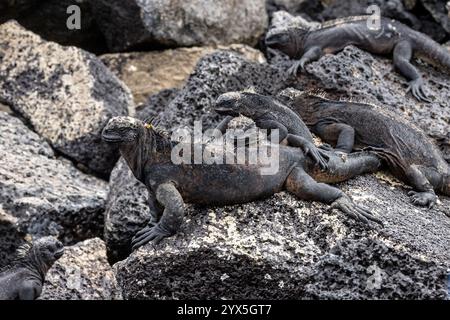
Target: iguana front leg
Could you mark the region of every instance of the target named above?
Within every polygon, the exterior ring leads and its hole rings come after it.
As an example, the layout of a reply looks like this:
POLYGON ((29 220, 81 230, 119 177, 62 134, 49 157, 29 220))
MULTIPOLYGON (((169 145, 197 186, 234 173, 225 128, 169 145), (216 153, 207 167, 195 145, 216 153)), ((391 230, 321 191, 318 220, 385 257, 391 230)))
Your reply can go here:
MULTIPOLYGON (((334 150, 339 152, 350 153, 353 149, 355 137, 355 132, 354 128, 346 124, 340 123, 318 122, 312 130, 322 139, 327 142, 332 141, 336 141, 336 146, 334 150)), ((330 148, 327 147, 326 150, 330 148)))
POLYGON ((323 183, 318 183, 313 179, 300 167, 295 167, 288 177, 285 184, 287 191, 291 192, 301 199, 306 200, 318 201, 323 203, 330 204, 332 209, 338 209, 353 218, 367 224, 371 221, 382 224, 381 220, 375 217, 366 209, 354 203, 348 196, 338 189, 323 183))
POLYGON ((42 285, 40 285, 33 281, 24 281, 21 285, 18 292, 18 296, 19 300, 34 300, 38 297, 40 296, 42 289, 42 285))
POLYGON ((164 207, 164 211, 160 220, 155 226, 150 224, 136 234, 132 241, 132 251, 151 241, 155 244, 158 244, 162 239, 174 235, 179 229, 182 223, 184 214, 184 202, 180 194, 173 183, 165 183, 158 186, 156 192, 156 198, 159 204, 164 207))
POLYGON ((155 195, 149 188, 148 190, 148 194, 149 198, 148 201, 150 213, 150 219, 148 223, 150 225, 155 225, 160 221, 163 211, 161 207, 159 205, 155 195))
POLYGON ((300 60, 294 62, 290 69, 289 67, 288 73, 292 75, 293 76, 297 76, 299 67, 303 72, 305 69, 305 65, 311 62, 316 61, 322 56, 323 52, 321 48, 317 46, 316 46, 309 48, 303 55, 300 60))
POLYGON ((313 143, 300 136, 288 133, 288 129, 282 124, 277 121, 273 120, 263 120, 259 119, 255 121, 257 126, 264 129, 268 129, 272 130, 277 129, 279 130, 279 143, 285 139, 287 139, 289 145, 301 148, 306 155, 310 156, 313 161, 320 166, 322 170, 327 170, 327 163, 328 155, 324 152, 316 147, 313 143))
POLYGON ((223 136, 226 132, 226 128, 227 129, 229 124, 234 117, 232 116, 226 116, 216 127, 215 129, 220 131, 222 134, 223 136))
POLYGON ((433 207, 437 200, 433 187, 430 183, 426 177, 417 166, 414 165, 409 167, 405 174, 410 183, 417 191, 411 191, 407 193, 411 197, 411 201, 414 205, 423 206, 427 206, 431 209, 433 207))
POLYGON ((413 95, 417 100, 426 102, 430 103, 431 101, 427 96, 424 90, 424 86, 422 77, 416 68, 410 62, 413 52, 411 44, 407 41, 400 41, 395 47, 393 53, 393 61, 394 65, 400 72, 404 76, 409 80, 410 80, 409 85, 407 92, 411 91, 413 95))

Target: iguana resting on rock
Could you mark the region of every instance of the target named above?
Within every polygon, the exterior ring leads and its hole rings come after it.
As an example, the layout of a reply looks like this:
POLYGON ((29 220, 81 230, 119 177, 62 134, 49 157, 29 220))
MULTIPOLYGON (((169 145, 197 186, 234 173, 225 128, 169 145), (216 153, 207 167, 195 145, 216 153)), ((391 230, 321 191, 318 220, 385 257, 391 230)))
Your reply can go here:
POLYGON ((416 191, 409 191, 412 202, 416 205, 432 207, 437 202, 434 190, 450 197, 450 171, 449 166, 438 149, 424 132, 401 117, 383 108, 363 103, 330 100, 320 95, 291 89, 287 89, 279 94, 280 99, 284 97, 292 109, 298 113, 310 129, 327 143, 335 144, 338 151, 348 153, 355 149, 367 148, 375 153, 386 162, 391 172, 401 180, 413 186, 416 191))
POLYGON ((340 52, 345 46, 352 45, 375 54, 393 54, 393 62, 395 67, 410 81, 408 91, 411 91, 416 99, 429 102, 423 87, 423 80, 419 72, 410 62, 413 55, 423 59, 432 64, 450 70, 450 52, 427 36, 408 27, 397 21, 381 17, 379 30, 371 30, 369 21, 374 19, 370 16, 355 16, 329 21, 310 29, 300 27, 274 28, 269 31, 266 37, 266 45, 271 48, 280 50, 293 59, 297 59, 289 71, 296 76, 299 68, 303 70, 306 64, 319 59, 323 54, 340 52))
POLYGON ((17 259, 12 265, 0 273, 0 300, 34 300, 40 296, 45 278, 47 272, 51 267, 64 253, 64 248, 61 242, 52 237, 45 237, 37 240, 31 245, 26 245, 20 248, 17 259))
MULTIPOLYGON (((148 187, 151 218, 148 226, 136 234, 132 242, 133 250, 151 241, 156 244, 177 232, 182 224, 185 202, 210 205, 223 205, 243 203, 266 197, 285 189, 302 199, 318 201, 329 204, 354 218, 367 223, 370 220, 380 223, 370 212, 356 204, 340 190, 326 184, 316 182, 305 170, 316 171, 314 164, 309 162, 298 148, 279 145, 279 170, 270 176, 262 174, 260 161, 256 164, 183 164, 173 164, 171 156, 174 143, 149 124, 145 124, 141 121, 130 117, 116 117, 111 119, 103 131, 102 137, 106 142, 118 144, 120 151, 136 178, 148 187)), ((317 173, 324 180, 343 181, 358 174, 377 171, 380 164, 379 158, 371 154, 365 153, 351 157, 345 162, 338 157, 330 157, 328 173, 317 173)), ((269 152, 274 152, 272 147, 269 152)))
POLYGON ((228 116, 216 128, 224 134, 228 123, 235 117, 239 115, 245 116, 253 120, 257 127, 270 130, 275 129, 279 129, 279 143, 285 139, 290 146, 301 148, 305 154, 310 156, 323 170, 327 170, 327 164, 325 159, 328 159, 328 155, 314 145, 313 138, 308 128, 297 114, 286 106, 271 97, 265 96, 247 90, 240 92, 229 92, 221 95, 217 100, 214 109, 219 114, 228 116))

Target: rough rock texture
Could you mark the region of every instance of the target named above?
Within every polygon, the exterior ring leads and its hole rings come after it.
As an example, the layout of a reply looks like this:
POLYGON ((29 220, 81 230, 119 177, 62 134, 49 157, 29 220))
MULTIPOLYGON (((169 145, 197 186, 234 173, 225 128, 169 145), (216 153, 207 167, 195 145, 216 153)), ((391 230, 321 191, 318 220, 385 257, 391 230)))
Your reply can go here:
MULTIPOLYGON (((194 47, 192 48, 186 48, 170 49, 161 51, 109 54, 102 56, 101 60, 129 87, 133 94, 136 103, 142 103, 146 101, 150 95, 156 94, 162 90, 182 87, 201 57, 216 50, 214 47, 194 47)), ((244 45, 230 45, 229 49, 243 54, 249 59, 262 62, 265 60, 261 52, 244 45)))
POLYGON ((91 4, 100 27, 106 37, 109 48, 115 52, 146 45, 179 46, 189 46, 215 44, 245 43, 252 45, 256 43, 265 30, 268 21, 265 4, 265 0, 239 0, 225 1, 203 0, 184 1, 178 0, 135 0, 125 2, 121 0, 90 0, 91 4))
POLYGON ((450 206, 450 199, 442 199, 438 207, 432 210, 420 209, 409 204, 405 191, 381 181, 373 176, 358 178, 340 186, 350 194, 385 220, 385 229, 366 229, 339 213, 329 212, 323 204, 300 201, 284 192, 265 200, 247 204, 220 208, 204 208, 189 206, 181 232, 161 243, 156 249, 151 244, 141 248, 127 259, 115 265, 118 282, 126 299, 172 298, 217 299, 270 298, 274 299, 327 298, 400 298, 405 299, 446 298, 445 284, 446 267, 450 266, 450 256, 448 252, 450 220, 443 212, 450 206))
POLYGON ((113 271, 106 258, 106 250, 104 242, 100 239, 94 238, 66 248, 63 257, 58 260, 48 272, 41 297, 38 299, 45 300, 115 300, 122 298, 120 289, 118 287, 113 271))
POLYGON ((105 216, 104 238, 107 246, 107 253, 109 261, 114 262, 126 258, 129 254, 131 249, 130 246, 131 240, 135 233, 144 227, 150 219, 150 215, 148 207, 148 193, 146 187, 136 179, 123 158, 121 158, 112 172, 110 179, 110 192, 107 201, 105 216))
POLYGON ((178 95, 171 102, 168 106, 163 116, 161 125, 170 130, 183 126, 192 127, 194 120, 204 120, 203 124, 205 128, 213 123, 216 119, 211 112, 211 107, 219 95, 226 92, 231 91, 241 90, 252 87, 256 87, 260 93, 267 94, 275 94, 288 84, 286 73, 278 68, 274 68, 265 63, 251 61, 236 53, 228 50, 220 50, 215 53, 207 55, 201 59, 185 85, 178 95))
POLYGON ((96 53, 107 51, 106 42, 101 32, 98 27, 90 7, 89 0, 46 0, 44 1, 38 1, 38 5, 36 5, 29 10, 24 11, 15 14, 10 17, 15 19, 22 25, 29 30, 38 34, 46 40, 54 41, 63 45, 72 45, 96 53), (80 29, 71 29, 67 28, 67 21, 72 14, 68 14, 67 9, 72 5, 77 5, 80 9, 80 29))
POLYGON ((282 10, 286 11, 294 15, 303 17, 309 19, 312 17, 316 18, 317 14, 323 11, 324 7, 322 1, 318 0, 267 0, 267 7, 270 17, 272 18, 274 12, 282 10))
POLYGON ((442 27, 446 32, 450 34, 450 6, 447 1, 437 0, 419 0, 423 6, 431 15, 442 27))
POLYGON ((319 88, 337 90, 336 96, 342 97, 343 93, 346 97, 353 97, 357 99, 365 99, 387 107, 403 115, 430 134, 446 135, 450 124, 450 84, 448 80, 448 75, 420 62, 415 63, 423 76, 427 92, 434 103, 421 103, 414 99, 411 94, 405 93, 408 85, 407 80, 394 70, 391 59, 378 57, 372 55, 355 47, 349 46, 336 55, 326 55, 316 62, 309 64, 306 68, 308 73, 307 77, 313 76, 320 81, 319 88))
POLYGON ((12 262, 14 257, 15 252, 19 246, 25 243, 25 234, 19 231, 16 223, 18 219, 8 214, 0 207, 0 269, 5 266, 12 262))
MULTIPOLYGON (((216 208, 187 205, 186 217, 180 233, 162 242, 156 249, 148 244, 114 266, 125 298, 139 299, 156 298, 170 299, 175 298, 292 298, 413 298, 445 298, 445 274, 450 265, 450 239, 449 198, 441 196, 438 205, 432 210, 412 206, 407 195, 409 188, 386 173, 359 177, 338 186, 382 218, 386 224, 384 228, 367 229, 340 213, 329 211, 326 205, 299 200, 286 193, 281 193, 264 200, 246 204, 216 208)), ((254 86, 257 91, 266 94, 275 94, 282 88, 290 86, 305 89, 328 87, 324 83, 335 84, 334 79, 348 78, 334 76, 332 62, 326 72, 323 60, 334 58, 328 55, 307 69, 314 74, 303 74, 297 79, 286 78, 286 71, 291 63, 279 55, 271 59, 272 64, 251 62, 230 51, 218 51, 201 59, 185 85, 167 107, 161 124, 170 129, 183 125, 191 125, 194 120, 203 119, 204 128, 218 121, 210 109, 218 95, 224 92, 254 86)), ((436 129, 445 129, 445 105, 437 106, 432 118, 420 109, 434 106, 422 105, 404 94, 406 81, 388 69, 392 61, 369 56, 360 50, 352 57, 355 67, 345 58, 345 52, 358 49, 350 48, 337 58, 342 64, 336 67, 341 73, 352 75, 354 87, 350 86, 350 77, 339 88, 331 87, 330 94, 337 96, 356 96, 356 90, 362 90, 361 95, 373 100, 385 93, 385 106, 393 109, 401 98, 404 106, 410 107, 411 120, 419 115, 436 129), (360 56, 374 67, 361 66, 360 56), (377 78, 377 69, 384 70, 382 81, 377 78)), ((118 205, 114 223, 135 225, 148 220, 145 188, 130 195, 122 194, 121 203, 129 202, 126 211, 118 205)), ((442 100, 448 89, 441 75, 427 66, 424 71, 427 81, 435 79, 430 86, 436 98, 442 100), (440 92, 433 86, 442 81, 440 92)), ((129 242, 131 235, 117 232, 124 244, 129 242)), ((134 179, 122 170, 116 180, 134 179)))
POLYGON ((144 121, 151 118, 155 118, 165 111, 166 108, 172 100, 176 97, 180 90, 181 89, 175 88, 166 89, 159 92, 149 97, 145 103, 138 105, 136 109, 136 113, 135 117, 144 121))
POLYGON ((107 184, 101 180, 84 174, 79 171, 67 160, 57 158, 46 141, 28 129, 19 119, 0 111, 0 210, 14 217, 20 231, 38 236, 55 235, 67 243, 101 234, 104 219, 103 215, 107 193, 107 184))
MULTIPOLYGON (((441 22, 437 19, 426 9, 419 5, 416 0, 414 4, 407 4, 408 1, 396 0, 352 0, 342 1, 330 0, 322 12, 318 11, 312 13, 312 17, 319 21, 323 21, 340 18, 348 16, 361 15, 368 14, 367 10, 369 6, 374 5, 378 6, 381 15, 387 17, 396 19, 404 23, 412 28, 427 34, 437 41, 442 42, 447 36, 446 31, 441 22)), ((442 7, 442 1, 440 0, 436 1, 430 0, 429 3, 440 2, 441 6, 429 5, 438 11, 438 7, 442 7)))
POLYGON ((0 26, 0 99, 27 120, 34 130, 49 141, 56 150, 93 171, 105 176, 109 174, 117 158, 117 151, 101 141, 100 132, 109 119, 114 116, 125 115, 134 107, 132 97, 128 89, 94 56, 74 47, 64 47, 52 42, 46 42, 36 35, 26 30, 15 22, 9 22, 0 26))

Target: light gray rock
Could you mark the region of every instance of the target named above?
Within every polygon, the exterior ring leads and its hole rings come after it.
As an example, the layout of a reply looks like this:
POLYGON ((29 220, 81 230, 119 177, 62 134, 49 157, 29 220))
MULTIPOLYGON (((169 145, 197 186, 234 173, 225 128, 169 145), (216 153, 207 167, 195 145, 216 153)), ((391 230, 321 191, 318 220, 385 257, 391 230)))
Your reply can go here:
POLYGON ((256 44, 267 26, 268 19, 264 0, 223 1, 205 0, 182 1, 176 0, 135 0, 125 2, 121 0, 91 0, 91 4, 100 27, 106 37, 109 48, 114 51, 121 51, 142 46, 155 45, 172 46, 190 46, 216 44, 246 43, 252 45, 256 44))
POLYGON ((18 230, 17 219, 12 216, 8 214, 0 207, 0 269, 10 264, 14 260, 15 253, 19 246, 25 243, 25 239, 26 235, 18 230))
POLYGON ((52 42, 46 42, 36 35, 26 30, 12 20, 0 26, 0 99, 28 121, 33 130, 50 142, 56 150, 74 161, 103 176, 108 176, 118 157, 117 151, 102 141, 100 134, 104 126, 111 117, 128 114, 134 107, 131 93, 95 56, 74 47, 64 47, 52 42))
POLYGON ((389 299, 393 298, 410 299, 446 299, 446 270, 450 265, 450 256, 448 251, 450 220, 444 213, 450 205, 450 199, 443 199, 436 209, 430 210, 417 208, 410 204, 405 191, 389 182, 390 176, 381 175, 361 177, 339 186, 360 203, 368 207, 385 221, 385 228, 367 229, 337 212, 330 212, 325 205, 298 200, 287 193, 281 193, 262 201, 220 208, 203 208, 189 205, 181 232, 157 246, 147 245, 114 266, 125 299, 301 299, 305 298, 360 299, 389 299))
POLYGON ((20 231, 36 236, 42 236, 53 235, 59 237, 65 244, 101 234, 104 219, 103 215, 108 186, 104 181, 84 174, 78 170, 67 160, 57 157, 47 142, 29 129, 19 119, 0 111, 0 209, 15 219, 14 224, 18 226, 20 231))
POLYGON ((183 88, 175 98, 168 105, 166 111, 161 117, 161 126, 170 131, 180 127, 189 126, 191 129, 195 120, 202 120, 204 129, 216 123, 218 118, 211 108, 220 94, 230 91, 243 90, 253 87, 257 88, 260 93, 267 94, 276 94, 280 90, 285 87, 292 84, 284 70, 277 67, 273 67, 264 62, 250 60, 241 55, 229 50, 220 50, 202 58, 198 63, 194 71, 183 88))
MULTIPOLYGON (((149 96, 154 95, 163 90, 183 87, 186 81, 200 59, 204 56, 217 50, 216 46, 208 46, 206 47, 198 47, 170 49, 159 51, 142 52, 120 53, 107 54, 100 57, 107 67, 115 74, 129 87, 133 94, 136 104, 145 103, 149 96)), ((245 45, 237 44, 226 46, 218 46, 219 48, 231 50, 240 53, 251 60, 263 62, 265 61, 264 55, 259 51, 245 45)))
POLYGON ((106 256, 106 248, 104 242, 98 238, 94 238, 77 244, 71 247, 66 247, 64 255, 52 266, 47 275, 40 300, 120 300, 122 296, 111 267, 108 263, 106 256))

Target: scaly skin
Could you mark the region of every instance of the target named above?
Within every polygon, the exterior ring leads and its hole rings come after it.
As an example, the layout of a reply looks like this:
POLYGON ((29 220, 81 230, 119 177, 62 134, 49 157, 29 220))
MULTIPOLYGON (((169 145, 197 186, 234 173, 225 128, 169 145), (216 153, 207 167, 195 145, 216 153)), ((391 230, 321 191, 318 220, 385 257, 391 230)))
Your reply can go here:
POLYGON ((324 54, 340 52, 347 45, 353 45, 374 54, 393 55, 393 63, 400 73, 410 81, 408 89, 418 101, 430 102, 425 92, 422 77, 417 69, 409 62, 413 56, 419 57, 436 66, 450 71, 450 53, 443 47, 424 34, 416 31, 397 21, 381 17, 379 30, 369 30, 371 16, 358 16, 334 20, 326 22, 316 28, 308 30, 297 27, 270 29, 266 37, 266 45, 270 48, 277 49, 285 53, 292 59, 296 59, 290 71, 293 75, 297 75, 299 69, 304 70, 307 63, 318 60, 324 54))
MULTIPOLYGON (((148 226, 137 233, 132 241, 133 250, 149 242, 156 244, 165 238, 174 235, 179 229, 183 220, 185 202, 209 205, 223 205, 243 203, 270 196, 282 190, 287 190, 302 199, 326 203, 352 217, 366 223, 370 221, 381 222, 365 209, 357 205, 346 195, 338 189, 323 183, 317 182, 305 172, 315 165, 307 161, 300 149, 279 145, 279 171, 270 175, 264 175, 260 170, 264 164, 259 161, 255 164, 174 164, 171 159, 172 149, 177 146, 151 126, 131 117, 117 117, 111 119, 103 131, 102 137, 106 142, 118 144, 120 151, 136 178, 147 186, 149 192, 151 219, 148 226)), ((341 181, 352 177, 354 170, 349 170, 348 165, 370 172, 377 171, 380 163, 376 156, 365 153, 359 157, 364 160, 359 161, 357 156, 346 164, 339 167, 339 159, 332 161, 335 180, 341 181)), ((206 145, 193 145, 204 149, 206 145)))
POLYGON ((412 202, 417 205, 432 207, 436 201, 435 191, 450 196, 450 169, 441 152, 424 132, 401 117, 383 108, 368 104, 345 101, 333 101, 321 96, 292 89, 286 89, 278 95, 280 99, 284 98, 288 105, 300 115, 310 129, 327 143, 333 144, 338 151, 348 153, 355 149, 362 149, 366 148, 374 152, 385 161, 392 173, 401 180, 411 185, 415 191, 409 192, 412 202))
POLYGON ((32 245, 22 249, 20 255, 15 263, 0 273, 0 300, 34 300, 40 296, 45 278, 47 272, 50 268, 64 253, 64 247, 59 241, 52 237, 47 237, 36 240, 32 245))
POLYGON ((219 114, 228 116, 219 125, 217 129, 224 133, 227 125, 235 116, 242 115, 252 119, 259 128, 272 130, 279 129, 279 143, 286 139, 287 143, 291 146, 301 148, 305 154, 311 157, 323 170, 327 170, 327 163, 328 155, 314 145, 313 138, 309 130, 298 115, 280 102, 270 97, 247 91, 229 92, 221 95, 217 100, 214 109, 219 114))

